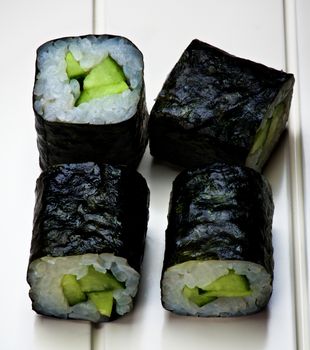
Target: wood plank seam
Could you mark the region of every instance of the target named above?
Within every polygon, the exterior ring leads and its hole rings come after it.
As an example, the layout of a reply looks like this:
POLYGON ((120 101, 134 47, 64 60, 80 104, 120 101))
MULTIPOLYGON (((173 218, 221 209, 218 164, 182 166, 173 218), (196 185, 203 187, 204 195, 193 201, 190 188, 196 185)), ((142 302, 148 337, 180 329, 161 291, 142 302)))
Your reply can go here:
POLYGON ((105 34, 106 32, 106 10, 105 1, 103 0, 92 0, 93 6, 93 34, 105 34))

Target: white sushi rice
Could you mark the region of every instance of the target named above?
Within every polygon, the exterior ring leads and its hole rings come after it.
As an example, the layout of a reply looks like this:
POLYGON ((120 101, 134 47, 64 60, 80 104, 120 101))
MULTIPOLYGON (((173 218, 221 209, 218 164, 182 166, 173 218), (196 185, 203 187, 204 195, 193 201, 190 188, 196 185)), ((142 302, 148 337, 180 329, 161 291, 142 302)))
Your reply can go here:
POLYGON ((239 316, 254 313, 262 308, 268 303, 272 289, 272 279, 269 273, 260 265, 245 261, 226 261, 210 260, 208 261, 190 261, 173 266, 167 269, 164 273, 162 283, 162 302, 166 308, 179 314, 198 316, 211 316, 215 317, 222 316, 239 316), (222 276, 227 274, 232 268, 236 274, 247 276, 252 292, 250 296, 236 297, 219 297, 213 301, 205 305, 200 307, 185 297, 182 292, 185 286, 192 288, 197 287, 202 288, 222 276))
POLYGON ((35 260, 30 264, 28 272, 28 281, 31 287, 30 292, 30 296, 37 311, 47 315, 64 318, 81 319, 97 322, 102 317, 94 305, 90 300, 77 304, 73 306, 69 306, 62 289, 61 282, 63 275, 68 274, 76 275, 78 280, 88 273, 88 266, 93 265, 96 271, 104 273, 108 270, 115 276, 117 280, 125 284, 125 289, 118 289, 113 292, 113 296, 116 302, 116 312, 120 315, 124 315, 132 309, 133 305, 133 298, 137 293, 140 276, 139 273, 129 266, 126 259, 114 255, 109 253, 101 254, 90 254, 62 257, 52 257, 48 256, 35 260))
POLYGON ((37 64, 38 71, 34 88, 34 108, 37 113, 42 116, 45 120, 74 123, 83 123, 98 124, 117 123, 131 118, 136 112, 143 81, 143 58, 141 53, 125 38, 117 37, 109 39, 105 38, 98 38, 94 36, 90 36, 85 38, 78 38, 60 39, 42 46, 38 51, 37 64), (69 50, 83 69, 89 70, 98 64, 109 55, 122 67, 124 73, 130 84, 130 88, 119 94, 105 96, 91 100, 78 106, 74 106, 75 102, 80 94, 80 85, 76 79, 69 80, 66 71, 66 64, 65 57, 69 50))

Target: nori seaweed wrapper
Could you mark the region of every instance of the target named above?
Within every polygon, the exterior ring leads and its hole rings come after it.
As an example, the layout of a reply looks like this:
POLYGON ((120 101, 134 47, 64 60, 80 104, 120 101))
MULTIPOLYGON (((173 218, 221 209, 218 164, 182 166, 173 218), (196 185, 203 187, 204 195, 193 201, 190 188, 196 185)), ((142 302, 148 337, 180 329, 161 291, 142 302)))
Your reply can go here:
POLYGON ((150 152, 155 157, 185 167, 198 166, 213 162, 225 162, 242 165, 246 165, 260 171, 270 155, 286 125, 288 117, 294 81, 294 76, 242 58, 237 57, 196 39, 186 49, 166 80, 157 98, 150 115, 149 131, 150 135, 150 152), (276 122, 270 126, 274 110, 282 103, 281 110, 276 122), (256 141, 263 126, 265 134, 261 135, 261 140, 256 141), (257 154, 250 155, 256 149, 257 154))
POLYGON ((218 163, 213 165, 185 170, 175 178, 171 195, 168 219, 168 226, 166 232, 166 245, 163 272, 169 267, 191 260, 229 260, 248 261, 262 265, 271 276, 273 276, 272 222, 274 207, 270 185, 264 177, 252 169, 240 166, 218 163))
POLYGON ((78 164, 66 164, 52 167, 41 174, 37 181, 36 192, 36 202, 34 214, 33 235, 31 245, 30 263, 36 259, 46 256, 61 257, 91 253, 110 253, 127 259, 128 264, 138 272, 142 262, 148 218, 149 192, 146 182, 142 176, 135 171, 122 167, 117 167, 109 165, 98 165, 90 162, 78 164))
MULTIPOLYGON (((37 133, 37 144, 39 152, 39 160, 41 168, 44 170, 53 165, 69 163, 79 163, 92 161, 94 162, 137 167, 144 153, 148 140, 148 122, 149 116, 146 106, 144 81, 143 81, 136 113, 131 117, 124 121, 112 124, 85 124, 51 121, 46 120, 34 110, 35 118, 35 125, 37 133)), ((82 39, 95 37, 104 39, 117 38, 121 37, 110 35, 87 35, 79 37, 82 39)), ((67 37, 47 42, 37 49, 37 55, 41 47, 57 41, 70 39, 73 37, 67 37)), ((127 39, 123 38, 139 51, 133 43, 127 39)), ((38 73, 38 66, 36 63, 36 78, 38 73)), ((33 104, 35 100, 33 96, 33 104)))

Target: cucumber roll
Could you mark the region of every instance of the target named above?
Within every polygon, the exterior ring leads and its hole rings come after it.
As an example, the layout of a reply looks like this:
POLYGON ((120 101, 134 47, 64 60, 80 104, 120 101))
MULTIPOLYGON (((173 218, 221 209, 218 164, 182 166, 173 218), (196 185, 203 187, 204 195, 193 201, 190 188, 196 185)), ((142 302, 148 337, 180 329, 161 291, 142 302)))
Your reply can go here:
POLYGON ((101 166, 90 163, 70 164, 54 166, 43 172, 37 181, 33 233, 27 279, 30 286, 30 296, 33 308, 37 313, 55 317, 88 320, 94 322, 99 322, 112 320, 127 313, 133 308, 133 304, 138 288, 148 218, 149 190, 143 177, 135 171, 128 168, 105 165, 101 166))
POLYGON ((216 164, 183 171, 174 181, 171 196, 166 234, 166 246, 161 285, 163 307, 181 315, 206 316, 239 316, 257 312, 266 306, 272 293, 273 270, 273 252, 271 231, 274 206, 270 186, 265 178, 252 169, 241 166, 216 163, 216 164))
POLYGON ((33 104, 37 134, 37 142, 40 159, 40 165, 43 170, 52 165, 67 163, 77 163, 90 161, 109 164, 137 166, 145 150, 148 138, 147 131, 148 115, 145 102, 145 94, 143 72, 144 67, 142 54, 133 43, 123 37, 108 35, 88 35, 81 37, 70 37, 49 41, 38 48, 37 53, 35 83, 33 93, 33 104))
POLYGON ((184 167, 200 166, 212 162, 225 162, 247 166, 260 171, 269 157, 280 136, 286 127, 293 90, 294 76, 251 61, 233 56, 215 47, 194 39, 184 52, 168 77, 156 100, 150 116, 150 151, 153 156, 184 167))

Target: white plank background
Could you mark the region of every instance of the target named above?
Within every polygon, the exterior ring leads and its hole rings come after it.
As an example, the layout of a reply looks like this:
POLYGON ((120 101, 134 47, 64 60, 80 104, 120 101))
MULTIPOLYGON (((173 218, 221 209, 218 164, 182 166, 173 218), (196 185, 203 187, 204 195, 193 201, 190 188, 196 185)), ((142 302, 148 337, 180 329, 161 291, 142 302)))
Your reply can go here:
POLYGON ((0 58, 1 74, 0 94, 1 116, 1 149, 0 153, 1 179, 0 183, 1 207, 0 215, 1 251, 0 275, 2 276, 0 299, 2 315, 0 325, 0 348, 4 350, 15 350, 21 348, 29 350, 66 350, 70 349, 81 350, 89 350, 91 345, 90 338, 91 328, 88 323, 67 322, 37 317, 32 311, 28 296, 28 286, 25 279, 29 256, 34 200, 34 191, 35 181, 39 173, 38 160, 32 103, 32 91, 34 76, 36 48, 47 40, 67 35, 79 35, 92 30, 92 2, 83 0, 23 1, 13 0, 6 3, 1 2, 0 23, 1 54, 0 58))
MULTIPOLYGON (((297 0, 296 15, 293 1, 269 0, 194 0, 190 2, 185 0, 143 0, 75 0, 44 2, 37 0, 20 1, 12 0, 1 5, 0 23, 2 82, 0 86, 1 119, 0 136, 1 147, 0 156, 0 213, 1 251, 0 271, 2 278, 0 298, 2 317, 0 328, 0 348, 7 350, 22 348, 36 350, 86 350, 151 349, 164 350, 174 348, 184 350, 193 347, 221 349, 288 350, 308 350, 307 318, 308 314, 307 301, 297 287, 307 285, 307 266, 293 263, 306 261, 307 256, 294 237, 301 237, 310 250, 310 239, 304 239, 303 223, 296 228, 297 217, 292 209, 295 202, 303 209, 303 201, 291 195, 292 188, 305 194, 305 218, 309 217, 309 201, 310 161, 307 155, 310 151, 310 130, 309 111, 310 73, 309 22, 310 6, 307 0, 297 0), (139 169, 147 179, 151 192, 150 219, 141 286, 136 308, 131 314, 112 323, 92 327, 88 322, 63 321, 37 316, 32 312, 25 279, 31 236, 35 180, 39 173, 32 105, 32 92, 36 48, 45 41, 62 36, 87 34, 92 32, 124 35, 133 41, 144 54, 147 101, 150 109, 168 73, 191 40, 196 37, 238 55, 281 69, 289 67, 296 76, 300 92, 294 102, 298 104, 291 118, 300 120, 303 139, 301 145, 304 182, 292 184, 292 165, 298 164, 298 154, 294 155, 292 149, 300 140, 299 130, 295 139, 291 124, 289 133, 282 140, 265 172, 272 184, 276 208, 274 220, 275 275, 274 292, 267 310, 254 316, 235 319, 199 319, 171 315, 161 308, 159 283, 164 246, 164 234, 170 188, 177 171, 152 160, 147 151, 139 169), (298 35, 298 42, 291 41, 289 34, 298 35)), ((306 219, 305 228, 309 231, 306 219)))

